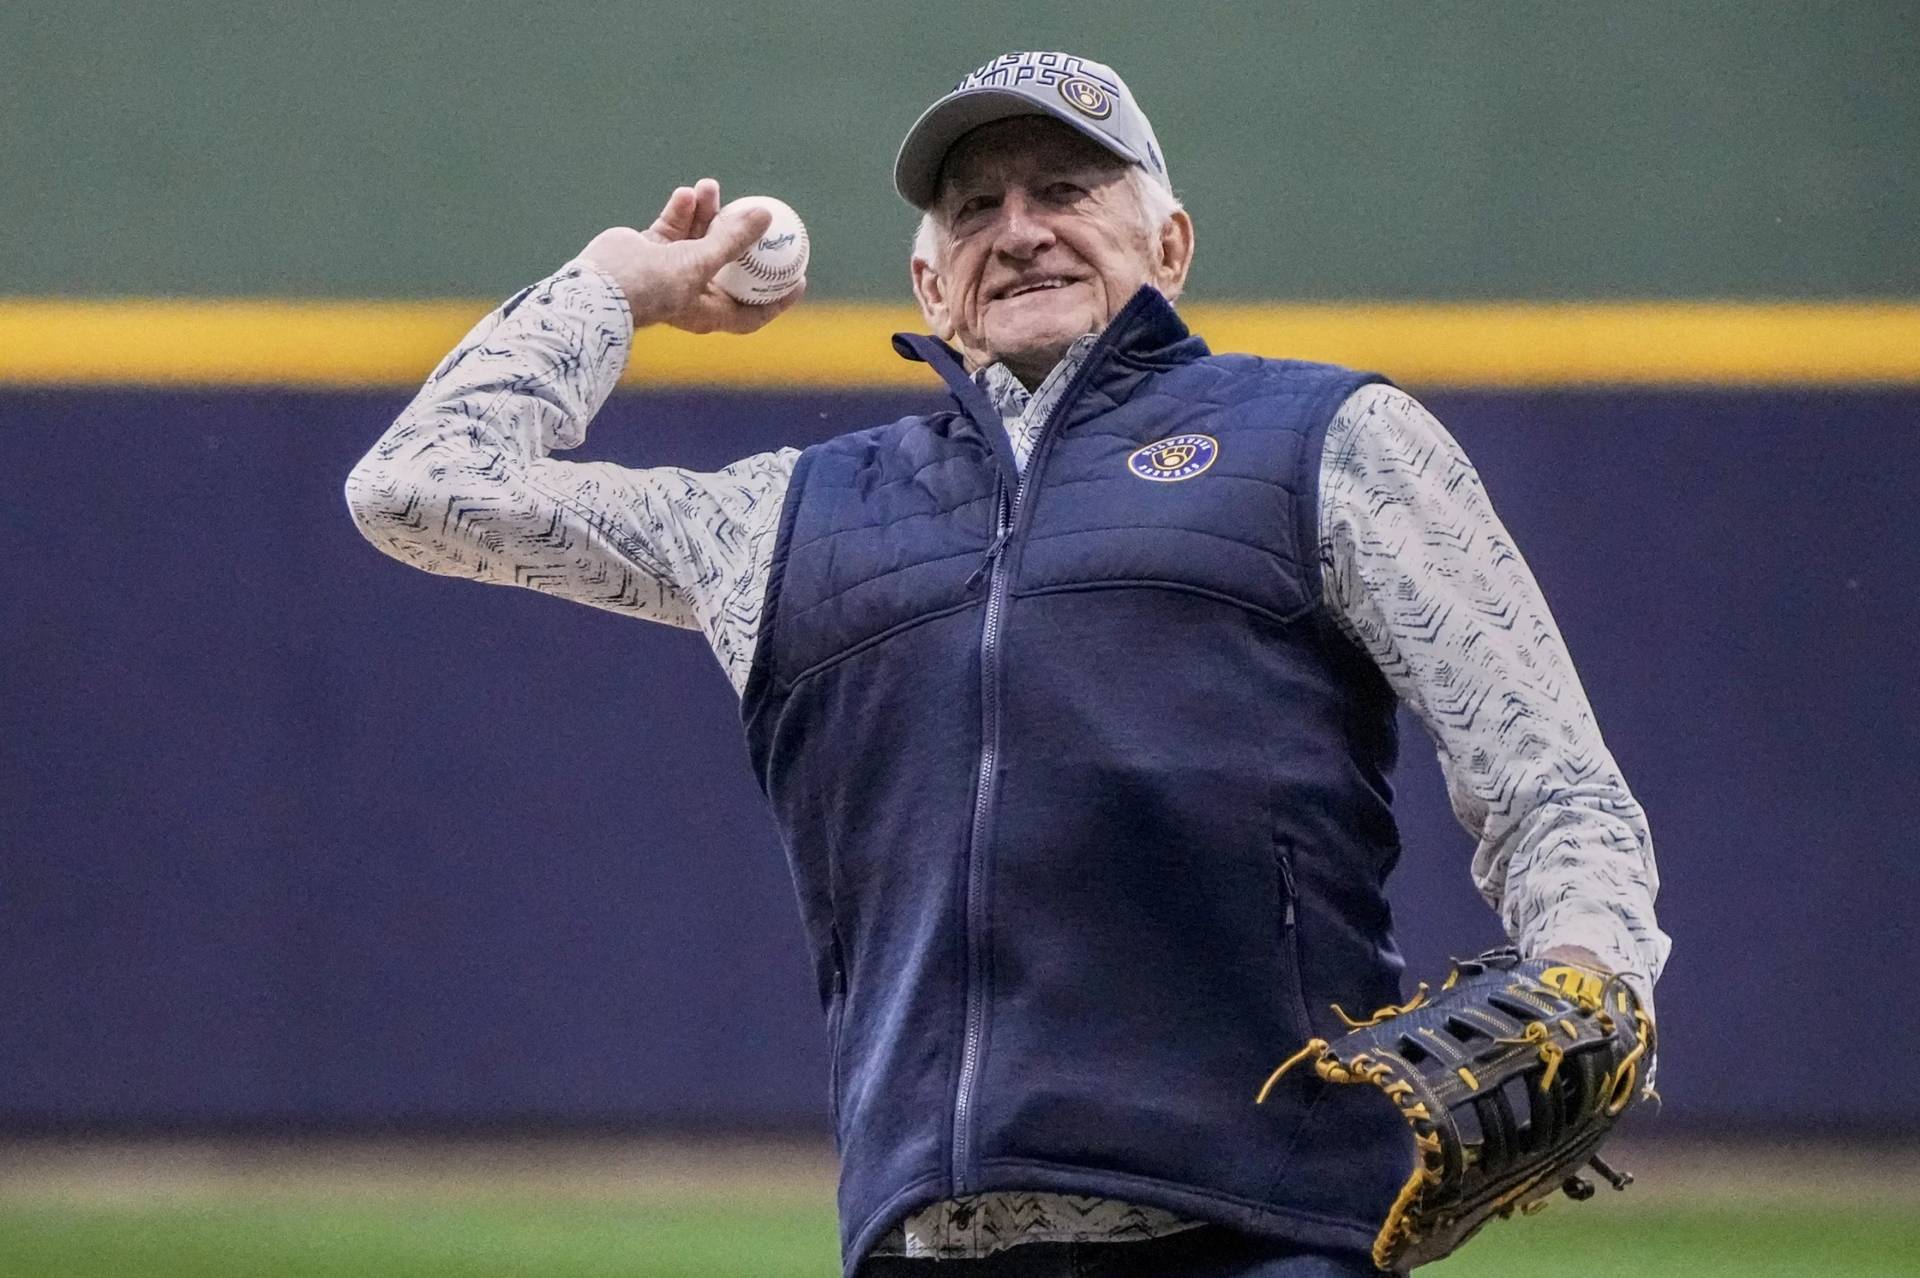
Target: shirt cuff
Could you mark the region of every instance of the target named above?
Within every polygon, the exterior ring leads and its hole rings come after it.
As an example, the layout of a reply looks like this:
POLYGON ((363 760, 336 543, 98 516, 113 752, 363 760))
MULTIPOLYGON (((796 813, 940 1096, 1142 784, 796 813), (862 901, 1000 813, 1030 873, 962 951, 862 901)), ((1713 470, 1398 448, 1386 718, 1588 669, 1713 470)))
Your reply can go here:
POLYGON ((632 315, 623 290, 611 275, 602 268, 576 256, 549 277, 553 287, 575 289, 590 297, 592 301, 617 308, 626 317, 629 337, 632 332, 632 315))
POLYGON ((1630 927, 1617 913, 1597 905, 1574 912, 1559 912, 1533 934, 1522 947, 1526 954, 1538 956, 1555 947, 1578 946, 1591 952, 1610 970, 1622 976, 1650 1017, 1654 1014, 1653 988, 1654 976, 1630 927))

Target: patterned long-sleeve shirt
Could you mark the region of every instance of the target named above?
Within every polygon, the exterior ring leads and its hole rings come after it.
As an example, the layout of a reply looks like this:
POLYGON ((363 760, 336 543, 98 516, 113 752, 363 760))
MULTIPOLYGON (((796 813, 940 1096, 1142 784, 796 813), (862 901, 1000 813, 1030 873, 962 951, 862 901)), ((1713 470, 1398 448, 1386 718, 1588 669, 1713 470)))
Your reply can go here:
MULTIPOLYGON (((1477 841, 1471 876, 1523 953, 1580 945, 1622 972, 1648 1002, 1669 948, 1653 914, 1657 876, 1648 824, 1605 745, 1546 602, 1461 448, 1416 400, 1396 388, 1372 384, 1353 393, 1330 423, 1322 458, 1319 531, 1325 606, 1432 736, 1457 819, 1477 841)), ((356 525, 382 551, 426 571, 541 591, 630 616, 701 631, 738 692, 752 663, 783 499, 799 451, 783 447, 707 473, 556 460, 552 453, 577 446, 625 368, 633 338, 631 314, 617 284, 578 261, 512 297, 468 333, 351 474, 345 490, 356 525)), ((879 1244, 878 1253, 938 1257, 977 1256, 1024 1241, 1151 1238, 1197 1224, 1155 1208, 1071 1195, 1002 1192, 949 1200, 913 1214, 879 1244)), ((1047 413, 1093 340, 1084 338, 1032 395, 1001 365, 981 373, 1023 468, 1047 413)))

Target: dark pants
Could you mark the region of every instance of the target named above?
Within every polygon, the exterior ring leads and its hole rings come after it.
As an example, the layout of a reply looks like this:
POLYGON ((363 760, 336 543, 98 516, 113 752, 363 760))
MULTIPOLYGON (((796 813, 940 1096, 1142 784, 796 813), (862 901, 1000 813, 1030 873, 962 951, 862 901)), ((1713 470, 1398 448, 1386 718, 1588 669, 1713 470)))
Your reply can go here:
POLYGON ((1206 1226, 1147 1241, 1021 1244, 977 1259, 939 1260, 873 1257, 860 1266, 859 1278, 1380 1278, 1370 1259, 1362 1255, 1309 1252, 1274 1243, 1254 1240, 1221 1228, 1206 1226))

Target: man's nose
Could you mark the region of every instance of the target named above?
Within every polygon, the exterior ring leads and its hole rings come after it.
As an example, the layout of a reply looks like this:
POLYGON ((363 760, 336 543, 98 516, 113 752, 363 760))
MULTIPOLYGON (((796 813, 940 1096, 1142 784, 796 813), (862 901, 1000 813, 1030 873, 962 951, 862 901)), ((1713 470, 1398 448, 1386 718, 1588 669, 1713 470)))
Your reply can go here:
POLYGON ((1050 245, 1054 236, 1042 210, 1022 192, 1014 191, 1005 196, 1000 207, 1000 228, 995 243, 997 251, 1014 258, 1024 260, 1032 257, 1050 245))

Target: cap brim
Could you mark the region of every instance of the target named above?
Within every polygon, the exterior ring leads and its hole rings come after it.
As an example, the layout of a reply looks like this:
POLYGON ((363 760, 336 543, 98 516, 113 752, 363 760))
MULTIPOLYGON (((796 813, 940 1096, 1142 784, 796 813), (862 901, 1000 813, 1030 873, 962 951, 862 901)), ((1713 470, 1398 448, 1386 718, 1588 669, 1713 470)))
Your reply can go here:
POLYGON ((1091 126, 1062 103, 1059 107, 1019 92, 989 87, 952 94, 929 107, 907 133, 893 164, 895 189, 910 205, 923 210, 929 208, 937 197, 940 172, 948 151, 962 136, 976 128, 1005 119, 1026 116, 1042 116, 1059 120, 1129 163, 1142 164, 1141 157, 1108 134, 1091 126))

